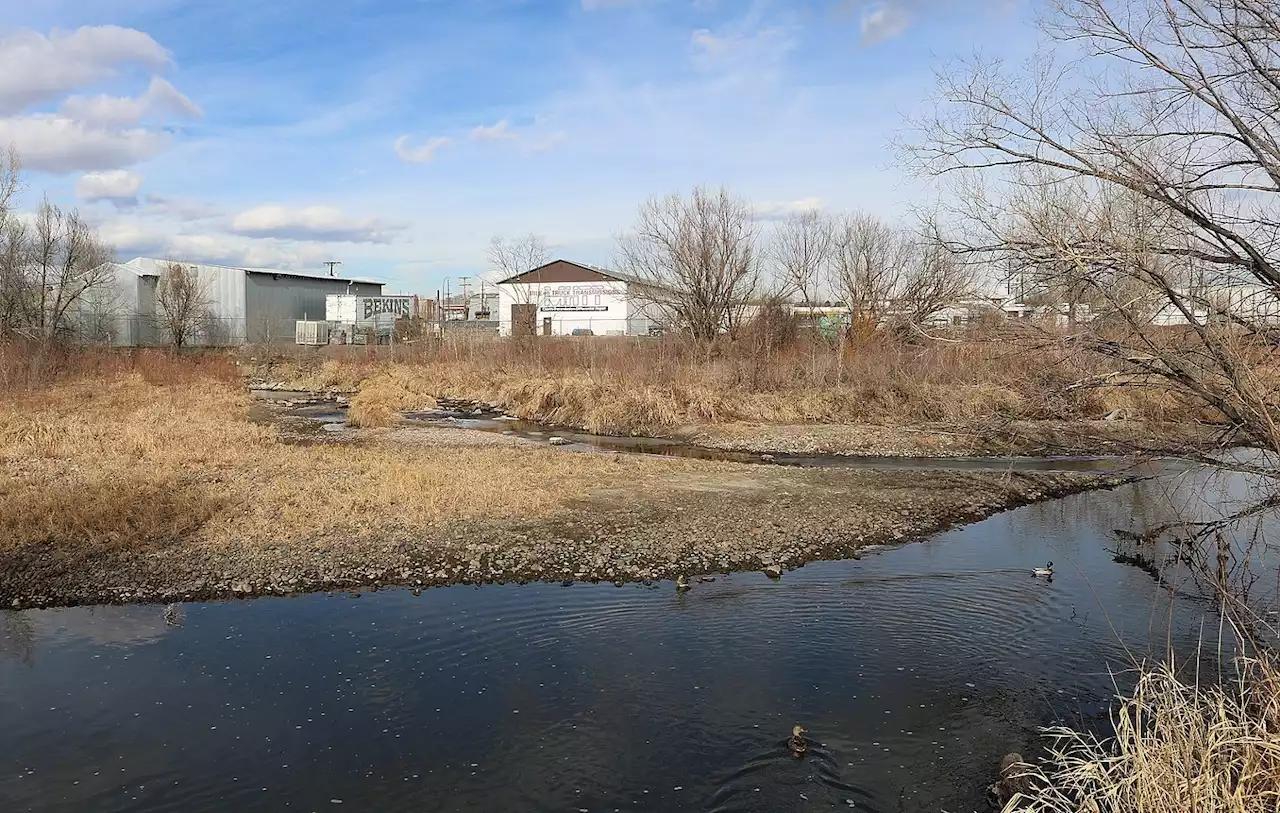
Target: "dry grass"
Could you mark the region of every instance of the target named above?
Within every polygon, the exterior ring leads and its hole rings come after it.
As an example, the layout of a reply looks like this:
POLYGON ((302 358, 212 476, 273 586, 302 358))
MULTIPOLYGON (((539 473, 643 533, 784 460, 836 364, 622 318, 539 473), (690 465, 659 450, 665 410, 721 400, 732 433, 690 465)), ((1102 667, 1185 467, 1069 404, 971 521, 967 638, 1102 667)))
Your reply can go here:
POLYGON ((1246 660, 1241 676, 1229 685, 1210 687, 1184 682, 1168 664, 1144 669, 1132 694, 1124 698, 1114 723, 1114 737, 1103 741, 1064 727, 1049 731, 1052 743, 1050 757, 1030 775, 1039 788, 1030 799, 1013 799, 1005 809, 1055 813, 1270 813, 1280 810, 1280 676, 1273 662, 1246 660))
POLYGON ((594 338, 520 341, 465 337, 398 349, 394 361, 370 348, 333 348, 322 355, 281 360, 260 368, 260 374, 301 389, 358 391, 351 410, 361 425, 385 425, 397 410, 419 407, 434 397, 460 397, 494 402, 520 417, 607 433, 662 434, 678 427, 736 422, 780 424, 859 423, 900 424, 935 422, 969 425, 986 420, 1098 419, 1119 408, 1127 417, 1155 421, 1184 418, 1195 412, 1175 395, 1157 388, 1088 388, 1071 386, 1098 371, 1097 363, 1062 345, 1045 344, 1032 353, 988 335, 962 341, 912 344, 881 337, 841 352, 823 342, 801 338, 781 348, 733 343, 710 351, 673 339, 594 338))
POLYGON ((376 430, 362 444, 306 447, 281 443, 274 428, 249 422, 246 415, 251 400, 237 379, 224 380, 215 361, 211 371, 188 359, 164 361, 162 356, 141 369, 117 371, 110 375, 60 376, 57 383, 10 398, 0 410, 0 550, 42 543, 111 547, 188 538, 263 541, 368 533, 397 528, 423 528, 437 522, 490 516, 541 515, 596 489, 622 485, 661 488, 660 476, 689 463, 570 454, 544 448, 422 448, 385 443, 376 430))

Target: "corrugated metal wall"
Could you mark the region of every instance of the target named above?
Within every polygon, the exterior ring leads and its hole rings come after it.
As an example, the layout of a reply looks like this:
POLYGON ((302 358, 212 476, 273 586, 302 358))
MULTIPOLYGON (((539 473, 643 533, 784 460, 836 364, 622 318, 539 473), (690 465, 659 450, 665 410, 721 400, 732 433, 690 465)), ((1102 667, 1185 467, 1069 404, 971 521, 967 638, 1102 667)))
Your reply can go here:
POLYGON ((382 285, 374 283, 350 283, 339 278, 306 278, 249 271, 246 275, 246 301, 247 333, 249 341, 255 343, 294 342, 296 320, 325 320, 325 298, 327 294, 354 294, 360 296, 381 296, 382 285))

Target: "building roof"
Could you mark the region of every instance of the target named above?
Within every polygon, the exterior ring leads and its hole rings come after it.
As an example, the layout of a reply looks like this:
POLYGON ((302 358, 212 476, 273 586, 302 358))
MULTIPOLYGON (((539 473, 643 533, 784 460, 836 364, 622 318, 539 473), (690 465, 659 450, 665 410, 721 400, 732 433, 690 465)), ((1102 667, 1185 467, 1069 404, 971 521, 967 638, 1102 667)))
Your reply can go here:
MULTIPOLYGON (((563 259, 555 259, 535 268, 511 276, 497 281, 494 285, 511 284, 521 282, 523 277, 533 276, 533 280, 526 280, 537 282, 542 272, 550 267, 563 264, 595 274, 601 277, 630 284, 640 282, 631 276, 591 265, 563 259)), ((563 280, 546 280, 550 282, 559 282, 563 280)))
POLYGON ((257 274, 310 279, 322 279, 346 282, 383 285, 383 281, 371 277, 338 275, 330 276, 327 272, 276 269, 255 267, 227 266, 218 264, 169 259, 165 260, 145 257, 138 257, 118 265, 128 269, 139 276, 158 276, 160 267, 170 262, 176 262, 183 265, 192 265, 257 274))

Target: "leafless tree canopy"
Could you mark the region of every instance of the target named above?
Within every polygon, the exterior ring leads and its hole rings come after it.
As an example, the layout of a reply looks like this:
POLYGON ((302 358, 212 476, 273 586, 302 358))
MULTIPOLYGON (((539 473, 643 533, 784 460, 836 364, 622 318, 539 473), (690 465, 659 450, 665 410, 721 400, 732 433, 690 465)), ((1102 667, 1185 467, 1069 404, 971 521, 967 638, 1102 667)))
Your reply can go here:
POLYGON ((750 205, 723 188, 713 190, 697 186, 688 198, 675 194, 653 198, 642 205, 632 231, 618 240, 621 269, 638 281, 634 295, 659 312, 666 324, 681 327, 700 340, 709 341, 724 331, 731 331, 739 322, 746 306, 758 291, 760 280, 757 228, 750 205))
POLYGON ((849 309, 854 324, 908 327, 922 325, 944 308, 965 302, 975 295, 975 276, 972 267, 956 262, 947 249, 870 215, 856 213, 843 217, 835 227, 832 254, 832 285, 849 309))
POLYGON ((819 293, 827 286, 834 241, 833 224, 830 217, 818 210, 811 210, 786 218, 775 229, 770 247, 770 256, 784 294, 798 296, 802 305, 809 307, 818 299, 819 293))
POLYGON ((42 202, 30 225, 11 214, 12 201, 21 184, 17 153, 10 151, 0 159, 0 332, 14 332, 34 339, 47 340, 80 330, 84 306, 91 300, 106 302, 113 280, 112 271, 104 265, 112 260, 113 252, 74 211, 68 213, 47 201, 42 202))
POLYGON ((1080 344, 1128 363, 1133 374, 1125 379, 1148 386, 1158 381, 1219 411, 1230 424, 1223 440, 1259 443, 1280 450, 1271 357, 1280 310, 1280 216, 1276 209, 1280 174, 1280 7, 1269 0, 1056 0, 1043 27, 1050 41, 1044 53, 1017 68, 986 60, 963 63, 942 74, 937 113, 922 120, 905 153, 930 174, 955 177, 956 230, 949 246, 1011 274, 1028 273, 1039 283, 1097 303, 1105 318, 1075 331, 1080 344), (1060 63, 1049 51, 1083 53, 1080 59, 1060 63), (1178 331, 1153 329, 1152 321, 1184 324, 1178 331))
POLYGON ((176 262, 168 262, 161 271, 156 290, 156 315, 157 325, 177 349, 193 342, 205 328, 211 299, 207 282, 201 279, 197 269, 184 266, 176 262))
POLYGON ((534 233, 530 233, 508 239, 498 235, 492 237, 488 250, 489 267, 499 274, 499 280, 520 274, 545 264, 550 261, 550 255, 544 236, 534 233))

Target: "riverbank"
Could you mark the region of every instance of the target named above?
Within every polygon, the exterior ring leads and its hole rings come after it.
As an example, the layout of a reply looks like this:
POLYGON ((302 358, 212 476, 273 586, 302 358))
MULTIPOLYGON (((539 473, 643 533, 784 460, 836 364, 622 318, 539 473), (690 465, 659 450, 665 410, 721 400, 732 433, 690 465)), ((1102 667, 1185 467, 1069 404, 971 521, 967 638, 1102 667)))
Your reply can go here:
POLYGON ((365 427, 392 426, 403 412, 430 409, 440 399, 475 402, 528 422, 590 434, 673 439, 717 449, 760 453, 868 456, 1051 456, 1165 454, 1212 449, 1231 440, 1217 436, 1212 416, 1158 387, 1078 386, 1095 372, 1080 368, 1086 361, 1051 348, 1016 356, 995 342, 919 347, 869 347, 841 361, 827 347, 811 358, 798 351, 747 358, 734 354, 694 357, 660 343, 608 338, 586 343, 559 338, 524 344, 505 340, 450 340, 431 350, 414 349, 395 356, 385 348, 331 348, 243 359, 241 370, 252 386, 349 395, 351 424, 365 427))
POLYGON ((0 412, 0 607, 207 599, 322 590, 541 579, 631 581, 771 567, 783 570, 809 561, 855 555, 865 545, 912 540, 1025 503, 1116 483, 1115 479, 1085 474, 832 471, 608 454, 577 454, 512 438, 463 430, 396 428, 348 431, 325 442, 300 442, 278 426, 250 421, 251 399, 234 373, 176 361, 139 371, 75 378, 12 400, 0 412))

